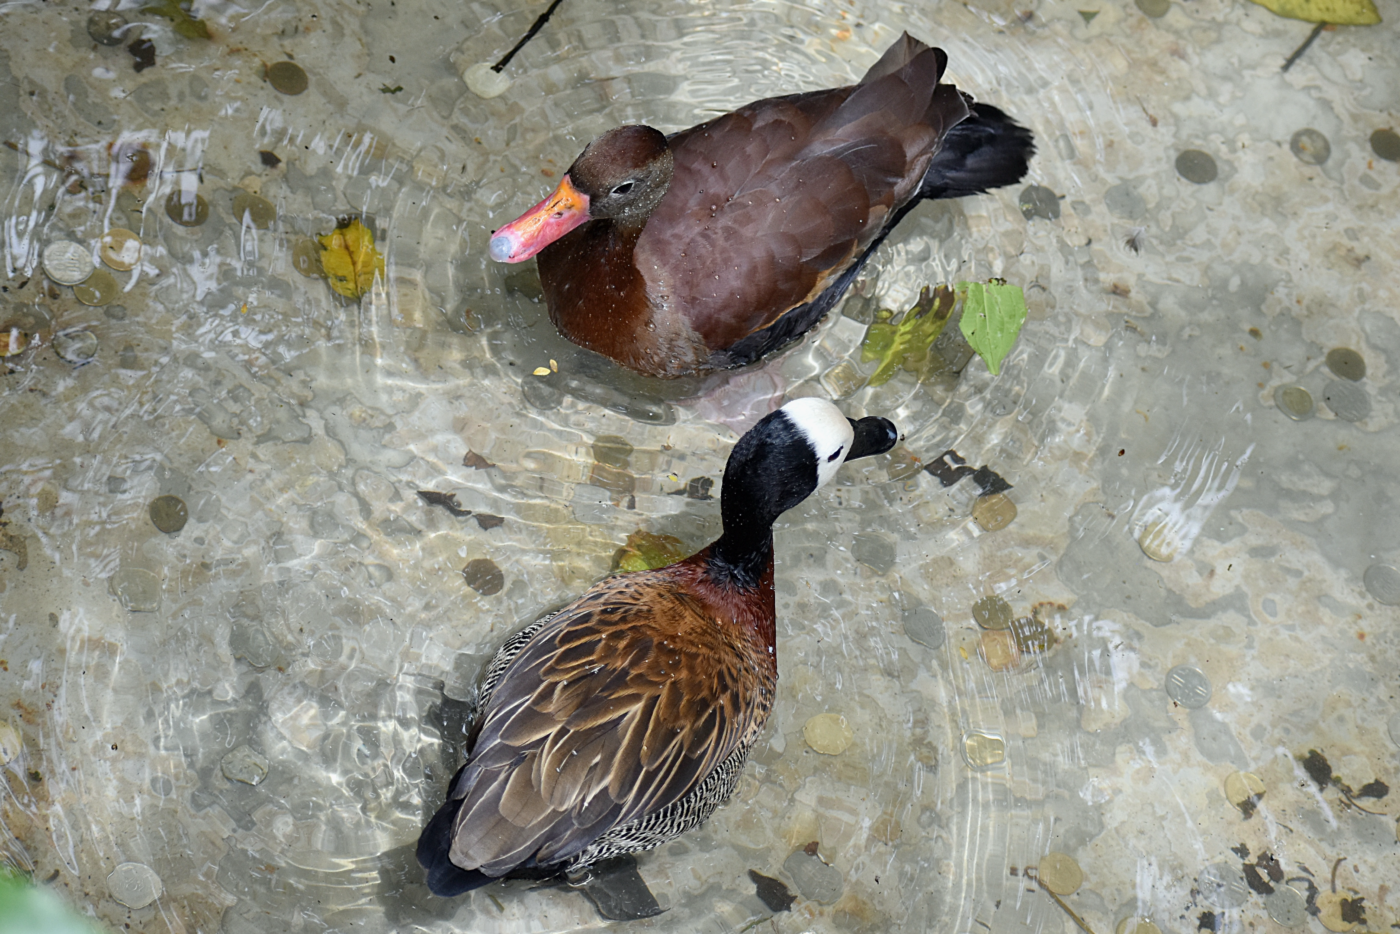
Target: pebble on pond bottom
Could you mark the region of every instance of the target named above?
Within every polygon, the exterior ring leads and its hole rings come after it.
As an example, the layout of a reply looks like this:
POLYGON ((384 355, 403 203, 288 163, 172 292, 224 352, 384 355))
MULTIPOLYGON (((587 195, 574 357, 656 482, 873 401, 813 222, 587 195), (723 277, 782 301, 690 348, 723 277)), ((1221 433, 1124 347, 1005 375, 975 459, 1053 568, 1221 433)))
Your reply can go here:
POLYGON ((274 63, 267 67, 266 76, 268 81, 277 92, 290 96, 296 96, 306 91, 309 85, 309 80, 306 71, 294 62, 285 60, 274 63))
POLYGON ((910 609, 906 609, 903 615, 903 624, 906 635, 913 641, 929 648, 939 648, 946 639, 946 629, 942 617, 930 607, 920 606, 910 609))
POLYGON ((1316 166, 1324 164, 1330 156, 1330 144, 1326 136, 1317 130, 1310 128, 1303 128, 1294 133, 1290 141, 1290 151, 1303 163, 1316 166))
POLYGON ((479 558, 471 561, 464 567, 462 573, 468 585, 475 591, 484 596, 490 596, 500 592, 504 585, 504 578, 503 573, 495 563, 489 559, 479 558))
POLYGON ((809 718, 803 728, 804 741, 816 752, 827 755, 839 755, 847 749, 853 740, 854 733, 845 717, 838 714, 824 713, 809 718))
POLYGON ((1136 917, 1128 917, 1120 921, 1115 929, 1115 934, 1161 934, 1160 928, 1153 922, 1147 919, 1136 917))
POLYGON ((1016 667, 1020 659, 1015 637, 1012 632, 1004 630, 994 631, 989 630, 982 633, 980 640, 980 653, 988 667, 994 671, 1005 671, 1016 667))
POLYGON ((472 65, 463 71, 463 79, 471 91, 483 99, 488 99, 496 97, 508 90, 512 83, 511 79, 503 74, 494 70, 490 63, 480 62, 472 65))
POLYGON ((966 762, 975 769, 985 769, 1002 763, 1005 759, 1005 741, 999 736, 979 730, 970 730, 963 734, 962 752, 966 762))
POLYGON ((1326 366, 1338 377, 1355 382, 1363 379, 1366 374, 1366 366, 1365 361, 1361 354, 1350 348, 1338 347, 1330 350, 1326 356, 1326 366))
POLYGON ((1382 159, 1393 162, 1400 161, 1400 134, 1389 128, 1375 130, 1371 135, 1370 142, 1373 152, 1382 159))
POLYGON ((1145 525, 1137 541, 1143 553, 1153 560, 1164 563, 1171 562, 1176 556, 1180 547, 1178 538, 1166 521, 1158 521, 1145 525))
POLYGON ((117 866, 107 877, 109 891, 114 899, 128 908, 135 909, 143 908, 155 901, 163 892, 163 884, 158 874, 142 863, 126 862, 117 866))
POLYGON ((0 721, 0 765, 5 765, 19 757, 22 748, 22 744, 19 734, 10 724, 0 721))
POLYGON ((176 496, 167 494, 155 498, 149 505, 149 514, 153 523, 159 531, 169 534, 173 534, 182 530, 187 523, 189 517, 188 508, 182 499, 176 496))
POLYGON ((1014 613, 1009 603, 1001 597, 996 595, 989 595, 973 604, 971 610, 974 620, 982 629, 993 630, 1009 630, 1014 617, 1014 613))
POLYGON ((993 493, 978 498, 971 509, 972 517, 985 532, 998 531, 1007 527, 1017 517, 1017 506, 1005 493, 993 493))
POLYGON ((154 573, 143 568, 121 568, 109 580, 109 590, 129 612, 152 612, 158 609, 160 601, 160 580, 154 573))
POLYGON ((246 745, 241 745, 224 756, 221 762, 221 769, 225 777, 231 780, 255 786, 264 780, 268 775, 269 759, 246 745))
POLYGON ((1296 421, 1301 421, 1313 416, 1315 407, 1312 396, 1305 387, 1297 385, 1281 385, 1276 388, 1274 394, 1275 403, 1286 416, 1296 421))
POLYGON ((1380 603, 1390 606, 1400 606, 1400 571, 1391 565, 1377 564, 1371 566, 1364 572, 1363 581, 1366 590, 1380 603))
POLYGON ((1159 18, 1165 15, 1170 9, 1170 0, 1135 0, 1135 4, 1140 11, 1146 16, 1150 18, 1159 18))
POLYGON ((1227 776, 1224 783, 1225 794, 1230 803, 1242 812, 1246 818, 1252 816, 1259 801, 1265 793, 1265 784, 1256 774, 1248 772, 1236 771, 1227 776))
POLYGON ((53 342, 55 353, 63 360, 76 366, 87 363, 94 359, 97 354, 99 343, 93 332, 80 328, 62 331, 55 335, 53 342))
POLYGON ((1078 890, 1083 882, 1083 872, 1077 861, 1068 855, 1057 851, 1050 851, 1039 861, 1037 878, 1052 892, 1062 896, 1072 894, 1078 890))
POLYGON ((844 887, 841 871, 825 863, 816 853, 809 853, 807 848, 799 848, 791 853, 784 863, 783 869, 793 881, 798 891, 804 898, 822 904, 832 904, 838 900, 844 887))
POLYGON ((1175 167, 1179 175, 1192 183, 1202 185, 1210 183, 1218 177, 1218 167, 1213 157, 1202 151, 1193 149, 1182 151, 1175 160, 1175 167))

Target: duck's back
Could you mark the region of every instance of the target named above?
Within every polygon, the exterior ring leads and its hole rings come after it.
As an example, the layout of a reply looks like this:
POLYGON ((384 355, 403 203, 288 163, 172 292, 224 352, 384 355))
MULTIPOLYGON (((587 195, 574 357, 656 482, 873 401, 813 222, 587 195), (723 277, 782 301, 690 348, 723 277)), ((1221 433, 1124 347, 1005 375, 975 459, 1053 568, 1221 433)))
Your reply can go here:
POLYGON ((649 219, 635 247, 636 267, 646 279, 652 302, 682 316, 712 350, 724 349, 772 324, 796 306, 812 301, 878 237, 897 209, 915 195, 944 134, 968 115, 968 105, 954 87, 938 84, 947 56, 907 36, 895 43, 857 85, 759 101, 670 138, 676 169, 670 190, 649 219))

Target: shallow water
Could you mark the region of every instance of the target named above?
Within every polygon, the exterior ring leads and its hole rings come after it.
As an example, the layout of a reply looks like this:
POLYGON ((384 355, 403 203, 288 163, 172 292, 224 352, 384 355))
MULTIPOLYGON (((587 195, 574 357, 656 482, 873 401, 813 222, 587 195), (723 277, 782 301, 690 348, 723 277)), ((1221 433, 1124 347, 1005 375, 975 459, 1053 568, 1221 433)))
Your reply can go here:
POLYGON ((154 67, 89 37, 87 7, 0 3, 0 313, 31 341, 0 382, 0 652, 0 855, 107 925, 149 931, 569 931, 606 924, 578 891, 510 884, 449 902, 427 895, 410 848, 457 762, 474 677, 502 637, 608 572, 614 551, 639 527, 698 547, 718 533, 717 502, 679 495, 693 478, 718 478, 732 440, 779 395, 837 394, 849 415, 887 414, 906 434, 892 457, 856 466, 779 523, 780 697, 734 800, 699 831, 639 858, 640 873, 667 911, 634 929, 688 931, 1077 930, 1128 932, 1296 928, 1383 931, 1397 921, 1397 794, 1361 796, 1371 781, 1400 782, 1397 475, 1400 259, 1394 228, 1400 169, 1372 148, 1373 132, 1398 127, 1397 6, 1382 3, 1386 24, 1325 32, 1287 73, 1278 67, 1312 28, 1247 3, 1183 0, 1153 19, 1132 4, 635 3, 568 2, 505 71, 511 86, 489 100, 469 91, 460 73, 504 54, 545 5, 202 3, 213 39, 189 39, 127 2, 154 47, 154 67), (540 198, 589 138, 614 124, 644 121, 671 132, 755 98, 854 81, 903 28, 949 51, 951 80, 1031 126, 1041 147, 1024 186, 918 209, 881 250, 839 314, 783 357, 726 379, 665 386, 603 366, 553 335, 529 272, 488 262, 487 233, 540 198), (908 308, 922 285, 996 276, 1025 287, 1031 320, 997 378, 976 360, 960 376, 855 389, 863 324, 876 307, 908 308), (358 304, 298 271, 294 250, 351 213, 365 218, 387 259, 387 277, 358 304), (41 250, 63 238, 91 247, 118 226, 139 233, 144 250, 110 303, 91 306, 41 274, 41 250), (1010 481, 1015 521, 989 533, 972 518, 978 488, 920 470, 949 449, 1010 481), (1055 634, 1049 647, 981 628, 994 595, 1055 634), (802 728, 824 712, 845 716, 854 740, 839 756, 812 751, 802 728), (1083 868, 1083 887, 1053 899, 1031 871, 1052 850, 1083 868), (792 912, 775 914, 756 897, 751 868, 799 890, 792 912), (279 94, 264 69, 290 56, 311 76, 304 94, 279 94), (815 883, 790 856, 814 839, 840 880, 815 883), (207 200, 205 223, 180 227, 164 209, 176 191, 207 200), (160 532, 149 508, 163 494, 186 504, 183 528, 160 532), (267 230, 233 213, 240 190, 276 206, 267 230), (1186 149, 1208 154, 1217 178, 1196 185, 1175 167, 1186 149), (1311 418, 1288 418, 1275 390, 1297 383, 1312 395, 1311 418), (1050 188, 1059 216, 1023 216, 1023 187, 1050 188), (1339 346, 1361 354, 1365 378, 1346 380, 1324 361, 1339 346), (451 492, 483 521, 427 505, 415 491, 451 492), (1331 155, 1315 166, 1316 144, 1289 146, 1305 127, 1325 135, 1331 155), (139 148, 151 157, 144 186, 130 178, 139 148), (1337 780, 1310 778, 1319 751, 1337 780), (1231 804, 1263 785, 1255 809, 1231 804))

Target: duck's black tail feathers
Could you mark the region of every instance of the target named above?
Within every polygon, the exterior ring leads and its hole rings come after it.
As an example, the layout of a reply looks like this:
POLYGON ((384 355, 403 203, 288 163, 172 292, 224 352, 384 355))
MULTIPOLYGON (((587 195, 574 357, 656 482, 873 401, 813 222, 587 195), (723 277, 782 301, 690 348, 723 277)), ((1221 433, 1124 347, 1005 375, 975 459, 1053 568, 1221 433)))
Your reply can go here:
POLYGON ((1032 134, 999 109, 989 104, 972 103, 970 115, 948 132, 938 153, 933 157, 920 189, 920 197, 933 199, 961 197, 1016 183, 1024 177, 1035 148, 1032 134))
MULTIPOLYGON (((476 870, 465 870, 452 863, 450 857, 454 819, 461 805, 461 799, 449 799, 435 814, 420 835, 416 851, 418 861, 426 869, 426 883, 433 894, 443 897, 454 897, 497 880, 476 870)), ((455 787, 455 781, 448 787, 455 787)))

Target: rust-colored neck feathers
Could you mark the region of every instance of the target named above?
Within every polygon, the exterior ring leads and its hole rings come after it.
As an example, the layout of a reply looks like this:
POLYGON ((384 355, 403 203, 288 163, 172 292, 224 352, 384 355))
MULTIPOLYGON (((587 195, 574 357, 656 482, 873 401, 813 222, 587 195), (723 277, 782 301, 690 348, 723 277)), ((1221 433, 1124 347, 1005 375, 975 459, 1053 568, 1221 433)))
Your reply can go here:
POLYGON ((775 629, 776 611, 774 588, 774 570, 771 546, 755 582, 745 585, 731 578, 716 576, 711 545, 690 558, 671 567, 679 586, 705 603, 713 616, 723 624, 731 625, 745 637, 770 668, 776 670, 776 633, 775 629))

